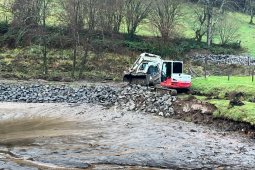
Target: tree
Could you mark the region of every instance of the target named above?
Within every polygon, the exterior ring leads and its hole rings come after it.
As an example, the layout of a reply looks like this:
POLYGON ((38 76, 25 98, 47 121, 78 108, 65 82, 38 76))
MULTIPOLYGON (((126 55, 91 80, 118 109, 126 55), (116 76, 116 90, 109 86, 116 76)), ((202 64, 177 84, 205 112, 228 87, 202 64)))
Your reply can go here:
POLYGON ((14 0, 14 1, 11 8, 13 16, 12 25, 20 27, 34 26, 38 26, 38 25, 40 21, 40 17, 42 6, 42 1, 40 0, 14 0))
POLYGON ((66 20, 69 29, 70 29, 73 41, 73 62, 72 77, 75 78, 75 74, 77 62, 77 52, 79 44, 80 38, 80 33, 84 28, 84 22, 85 6, 84 2, 86 1, 78 0, 65 0, 60 2, 64 10, 64 14, 62 16, 67 19, 66 20))
POLYGON ((48 66, 47 49, 47 34, 46 21, 49 11, 49 6, 51 2, 52 4, 52 0, 42 0, 42 11, 41 18, 43 30, 43 51, 42 49, 43 53, 43 72, 46 76, 48 73, 48 66))
POLYGON ((133 38, 136 32, 137 28, 141 23, 143 21, 147 18, 150 12, 151 8, 150 9, 151 3, 151 1, 147 0, 126 0, 125 5, 125 15, 124 15, 126 22, 127 31, 130 38, 133 38))
POLYGON ((123 14, 124 8, 124 4, 125 0, 115 0, 114 7, 113 11, 115 11, 113 15, 113 32, 118 33, 119 33, 122 22, 123 21, 123 17, 124 13, 123 14))
POLYGON ((12 26, 19 28, 19 35, 24 36, 26 40, 27 38, 28 40, 28 34, 30 38, 36 36, 37 36, 41 37, 42 43, 41 43, 43 47, 42 49, 43 59, 43 72, 46 76, 48 73, 47 52, 47 36, 46 19, 49 14, 49 4, 53 1, 51 0, 15 0, 13 1, 7 1, 6 0, 5 5, 9 4, 11 10, 10 10, 13 15, 12 26))
POLYGON ((217 32, 222 45, 225 45, 236 39, 238 36, 238 31, 239 27, 237 25, 233 20, 229 19, 229 17, 226 13, 220 20, 217 26, 218 27, 217 32))
POLYGON ((181 6, 182 2, 177 0, 155 0, 154 4, 151 15, 151 22, 157 29, 160 32, 161 36, 165 41, 169 39, 173 34, 178 21, 182 15, 181 10, 181 6))
MULTIPOLYGON (((212 43, 214 31, 215 31, 215 26, 218 22, 221 15, 225 13, 224 12, 227 8, 231 8, 233 1, 231 0, 198 0, 198 4, 202 4, 204 7, 203 9, 205 13, 204 13, 206 16, 206 29, 207 43, 208 47, 210 47, 212 43)), ((199 20, 200 18, 201 17, 196 18, 199 20)), ((196 22, 200 22, 201 23, 200 21, 196 21, 196 22)))
POLYGON ((96 19, 97 21, 98 8, 99 0, 84 0, 84 8, 86 8, 86 11, 84 16, 85 18, 86 23, 87 21, 87 25, 89 32, 93 32, 95 30, 97 23, 96 19))
POLYGON ((113 32, 117 33, 119 32, 123 17, 124 0, 101 0, 99 4, 98 15, 98 21, 99 29, 103 31, 104 32, 113 32))
POLYGON ((195 15, 195 21, 197 22, 194 22, 193 29, 195 32, 195 39, 197 42, 201 42, 203 37, 205 36, 207 32, 206 23, 207 18, 206 7, 205 5, 198 5, 200 6, 196 7, 194 11, 195 15))
POLYGON ((250 12, 248 12, 250 16, 250 22, 248 23, 253 24, 254 24, 253 20, 255 13, 255 1, 253 0, 248 0, 248 11, 250 12))

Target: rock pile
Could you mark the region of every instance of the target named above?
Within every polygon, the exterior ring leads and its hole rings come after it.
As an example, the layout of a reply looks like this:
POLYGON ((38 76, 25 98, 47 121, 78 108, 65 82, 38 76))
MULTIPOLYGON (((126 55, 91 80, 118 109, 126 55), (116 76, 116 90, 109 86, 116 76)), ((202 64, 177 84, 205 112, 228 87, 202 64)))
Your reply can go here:
POLYGON ((102 103, 106 104, 116 102, 117 98, 117 91, 109 87, 100 87, 102 86, 94 87, 86 87, 86 86, 78 88, 74 88, 68 87, 64 85, 59 87, 46 85, 33 85, 29 86, 17 85, 0 85, 0 101, 11 102, 15 102, 38 103, 60 103, 64 102, 69 103, 102 103))
POLYGON ((156 114, 162 116, 169 117, 174 114, 174 110, 172 106, 172 102, 176 101, 176 97, 166 94, 163 95, 159 93, 152 91, 146 87, 141 86, 137 85, 127 86, 121 88, 106 86, 84 86, 77 88, 72 88, 65 85, 60 86, 38 85, 12 85, 2 84, 0 87, 0 102, 14 102, 37 103, 89 103, 100 104, 106 106, 112 106, 114 105, 124 110, 131 111, 136 111, 156 114))
POLYGON ((226 64, 243 65, 245 66, 250 65, 255 65, 255 59, 251 58, 253 57, 244 56, 226 55, 195 55, 197 56, 193 56, 192 59, 194 61, 202 62, 204 63, 206 59, 208 63, 221 64, 226 64))
POLYGON ((153 113, 162 116, 166 117, 170 117, 174 114, 174 110, 172 106, 172 103, 176 101, 176 97, 171 95, 167 94, 162 95, 162 94, 151 91, 146 87, 139 86, 135 85, 127 87, 123 89, 122 89, 118 97, 117 103, 116 105, 122 107, 120 108, 125 109, 129 111, 135 111, 147 113, 153 113))

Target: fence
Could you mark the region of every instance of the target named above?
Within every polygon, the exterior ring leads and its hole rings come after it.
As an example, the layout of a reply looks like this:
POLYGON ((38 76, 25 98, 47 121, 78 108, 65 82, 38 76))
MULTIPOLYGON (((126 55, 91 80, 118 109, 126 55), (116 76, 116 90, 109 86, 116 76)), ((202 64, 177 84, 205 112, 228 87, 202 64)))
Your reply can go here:
POLYGON ((255 81, 254 79, 255 69, 255 58, 248 56, 244 56, 224 55, 196 55, 191 58, 191 61, 189 71, 190 74, 196 77, 199 76, 203 76, 206 78, 211 75, 214 76, 227 76, 229 81, 231 77, 232 76, 251 76, 251 82, 255 81), (195 68, 200 67, 200 70, 198 74, 195 68), (203 73, 201 73, 201 70, 203 70, 203 73))

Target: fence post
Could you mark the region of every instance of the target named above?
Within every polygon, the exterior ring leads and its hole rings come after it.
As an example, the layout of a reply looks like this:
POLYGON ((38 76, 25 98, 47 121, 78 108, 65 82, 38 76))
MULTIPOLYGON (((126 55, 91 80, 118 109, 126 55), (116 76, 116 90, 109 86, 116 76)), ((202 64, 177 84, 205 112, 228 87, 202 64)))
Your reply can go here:
POLYGON ((248 57, 248 67, 249 77, 251 75, 251 71, 252 71, 250 68, 250 57, 248 57))
POLYGON ((228 66, 228 81, 230 81, 231 72, 232 70, 230 66, 228 66))
POLYGON ((252 82, 254 82, 254 67, 252 70, 252 82))
POLYGON ((207 77, 207 55, 205 58, 204 72, 205 80, 207 77))

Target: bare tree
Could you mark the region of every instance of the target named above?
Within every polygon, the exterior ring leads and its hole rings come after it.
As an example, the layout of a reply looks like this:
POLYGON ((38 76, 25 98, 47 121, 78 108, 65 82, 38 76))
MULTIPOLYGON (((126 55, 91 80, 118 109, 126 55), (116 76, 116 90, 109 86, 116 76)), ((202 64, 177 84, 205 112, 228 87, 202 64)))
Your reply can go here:
POLYGON ((143 21, 147 18, 150 12, 151 8, 151 1, 149 0, 126 0, 125 5, 125 16, 127 31, 130 38, 133 38, 136 32, 137 28, 141 23, 143 21))
POLYGON ((84 4, 85 6, 84 2, 86 1, 78 0, 64 0, 60 2, 64 11, 64 12, 62 15, 66 20, 68 27, 70 30, 72 35, 73 43, 73 62, 72 77, 75 78, 75 74, 77 62, 77 58, 78 48, 80 41, 80 33, 84 28, 84 9, 85 11, 84 4))
POLYGON ((46 22, 47 17, 49 14, 49 6, 52 2, 54 0, 42 0, 41 20, 43 29, 43 38, 42 36, 43 42, 43 51, 42 49, 43 55, 43 72, 46 76, 48 73, 48 66, 47 49, 47 35, 48 37, 47 33, 46 22))
POLYGON ((224 11, 229 8, 236 4, 234 1, 230 0, 199 0, 197 4, 201 4, 205 6, 205 12, 207 25, 206 25, 207 43, 208 47, 210 47, 212 43, 214 31, 215 31, 215 26, 219 21, 221 15, 224 14, 224 11))
POLYGON ((10 0, 6 0, 3 5, 5 6, 5 9, 13 14, 12 26, 17 27, 20 29, 20 35, 24 36, 28 31, 33 36, 38 36, 38 35, 42 38, 42 42, 43 50, 42 48, 43 60, 43 72, 45 75, 48 74, 47 52, 47 36, 46 21, 47 17, 49 14, 49 4, 53 1, 51 0, 16 0, 12 1, 10 0))
POLYGON ((255 13, 255 1, 253 0, 248 0, 248 12, 250 16, 250 22, 248 23, 253 24, 254 23, 253 20, 255 13))
POLYGON ((83 0, 82 2, 84 10, 85 9, 83 13, 84 14, 83 17, 86 27, 89 31, 90 32, 91 32, 95 31, 97 24, 98 9, 99 9, 100 0, 83 0))
POLYGON ((152 23, 157 29, 160 33, 162 38, 166 41, 167 40, 174 34, 176 25, 177 25, 178 21, 182 15, 181 10, 181 6, 182 2, 178 0, 155 0, 155 7, 154 5, 152 10, 151 17, 151 21, 152 23))
POLYGON ((124 4, 125 0, 115 0, 115 5, 113 10, 115 11, 113 15, 113 30, 115 33, 119 33, 120 29, 123 19, 124 11, 123 13, 124 9, 124 4))
POLYGON ((194 11, 195 15, 195 21, 193 25, 193 29, 195 32, 195 40, 199 42, 201 42, 203 37, 205 36, 207 32, 206 23, 207 18, 206 7, 205 5, 199 5, 197 8, 196 6, 194 11))
POLYGON ((229 19, 228 15, 226 13, 220 20, 217 26, 218 27, 217 32, 222 45, 225 45, 235 40, 238 36, 238 31, 239 27, 238 26, 233 20, 229 19))
POLYGON ((123 17, 124 0, 100 0, 100 2, 98 12, 98 21, 99 29, 103 31, 104 32, 114 32, 118 33, 119 32, 123 17))
POLYGON ((32 26, 38 26, 38 25, 40 21, 40 17, 42 6, 42 1, 40 0, 14 0, 14 1, 11 8, 12 10, 13 17, 12 24, 15 26, 21 27, 32 26))

